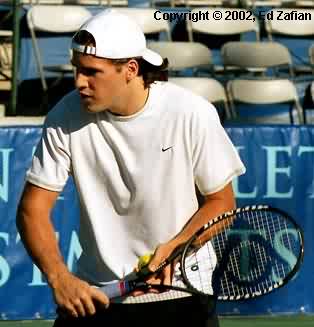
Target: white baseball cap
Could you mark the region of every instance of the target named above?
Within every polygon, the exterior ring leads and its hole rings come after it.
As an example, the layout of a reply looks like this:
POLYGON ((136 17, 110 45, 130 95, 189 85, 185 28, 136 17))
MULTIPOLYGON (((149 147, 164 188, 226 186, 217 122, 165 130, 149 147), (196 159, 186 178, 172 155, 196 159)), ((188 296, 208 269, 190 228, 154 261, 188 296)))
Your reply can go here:
POLYGON ((84 30, 90 33, 94 38, 96 43, 96 47, 81 45, 72 40, 72 49, 79 52, 92 55, 99 57, 111 59, 121 59, 126 58, 141 57, 154 66, 160 66, 163 61, 162 57, 157 53, 151 50, 146 47, 146 40, 144 34, 135 21, 113 9, 106 9, 88 20, 82 25, 77 33, 84 30))

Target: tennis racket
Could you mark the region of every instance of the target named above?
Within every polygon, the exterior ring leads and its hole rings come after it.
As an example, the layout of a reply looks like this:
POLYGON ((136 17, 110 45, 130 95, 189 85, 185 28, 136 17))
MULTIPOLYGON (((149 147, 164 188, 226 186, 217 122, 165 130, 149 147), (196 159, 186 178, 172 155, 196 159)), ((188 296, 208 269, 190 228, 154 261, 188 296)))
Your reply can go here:
MULTIPOLYGON (((215 296, 218 300, 229 301, 247 300, 267 294, 285 285, 299 270, 304 255, 303 234, 300 228, 288 214, 281 210, 264 205, 259 205, 240 208, 223 214, 211 220, 196 232, 186 243, 175 250, 166 261, 161 264, 153 274, 146 266, 132 280, 124 280, 103 286, 99 288, 111 299, 125 295, 136 289, 148 289, 153 286, 144 282, 148 277, 159 272, 167 265, 178 259, 179 282, 172 285, 152 285, 161 291, 169 290, 194 294, 202 294, 215 296)), ((160 294, 163 299, 167 299, 167 291, 160 294)), ((159 294, 154 294, 155 300, 156 298, 159 294)))

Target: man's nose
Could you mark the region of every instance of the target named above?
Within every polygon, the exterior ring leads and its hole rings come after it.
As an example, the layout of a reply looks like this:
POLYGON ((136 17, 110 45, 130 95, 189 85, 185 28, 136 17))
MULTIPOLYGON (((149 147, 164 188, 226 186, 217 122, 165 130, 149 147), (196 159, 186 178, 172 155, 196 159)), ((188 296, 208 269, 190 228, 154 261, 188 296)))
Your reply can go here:
POLYGON ((86 76, 83 76, 85 75, 77 71, 75 74, 75 85, 77 89, 87 88, 86 87, 88 86, 88 82, 86 76))

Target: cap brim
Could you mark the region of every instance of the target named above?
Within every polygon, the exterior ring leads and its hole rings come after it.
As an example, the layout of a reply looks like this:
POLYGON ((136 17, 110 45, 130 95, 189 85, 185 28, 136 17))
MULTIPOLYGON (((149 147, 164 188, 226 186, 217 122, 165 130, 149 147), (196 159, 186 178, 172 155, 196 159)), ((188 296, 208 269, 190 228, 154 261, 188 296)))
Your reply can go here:
POLYGON ((144 53, 142 55, 143 59, 150 63, 151 64, 155 66, 161 66, 163 62, 163 60, 161 56, 158 53, 146 48, 144 51, 144 53))

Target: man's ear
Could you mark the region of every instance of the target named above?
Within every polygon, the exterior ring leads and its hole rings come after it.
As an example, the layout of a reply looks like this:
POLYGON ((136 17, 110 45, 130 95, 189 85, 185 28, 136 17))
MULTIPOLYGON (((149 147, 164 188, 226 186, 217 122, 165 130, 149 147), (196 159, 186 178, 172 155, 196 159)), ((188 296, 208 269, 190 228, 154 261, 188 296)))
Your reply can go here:
POLYGON ((137 61, 135 59, 131 59, 127 64, 126 77, 128 81, 130 81, 135 78, 138 74, 139 69, 139 65, 137 61))

